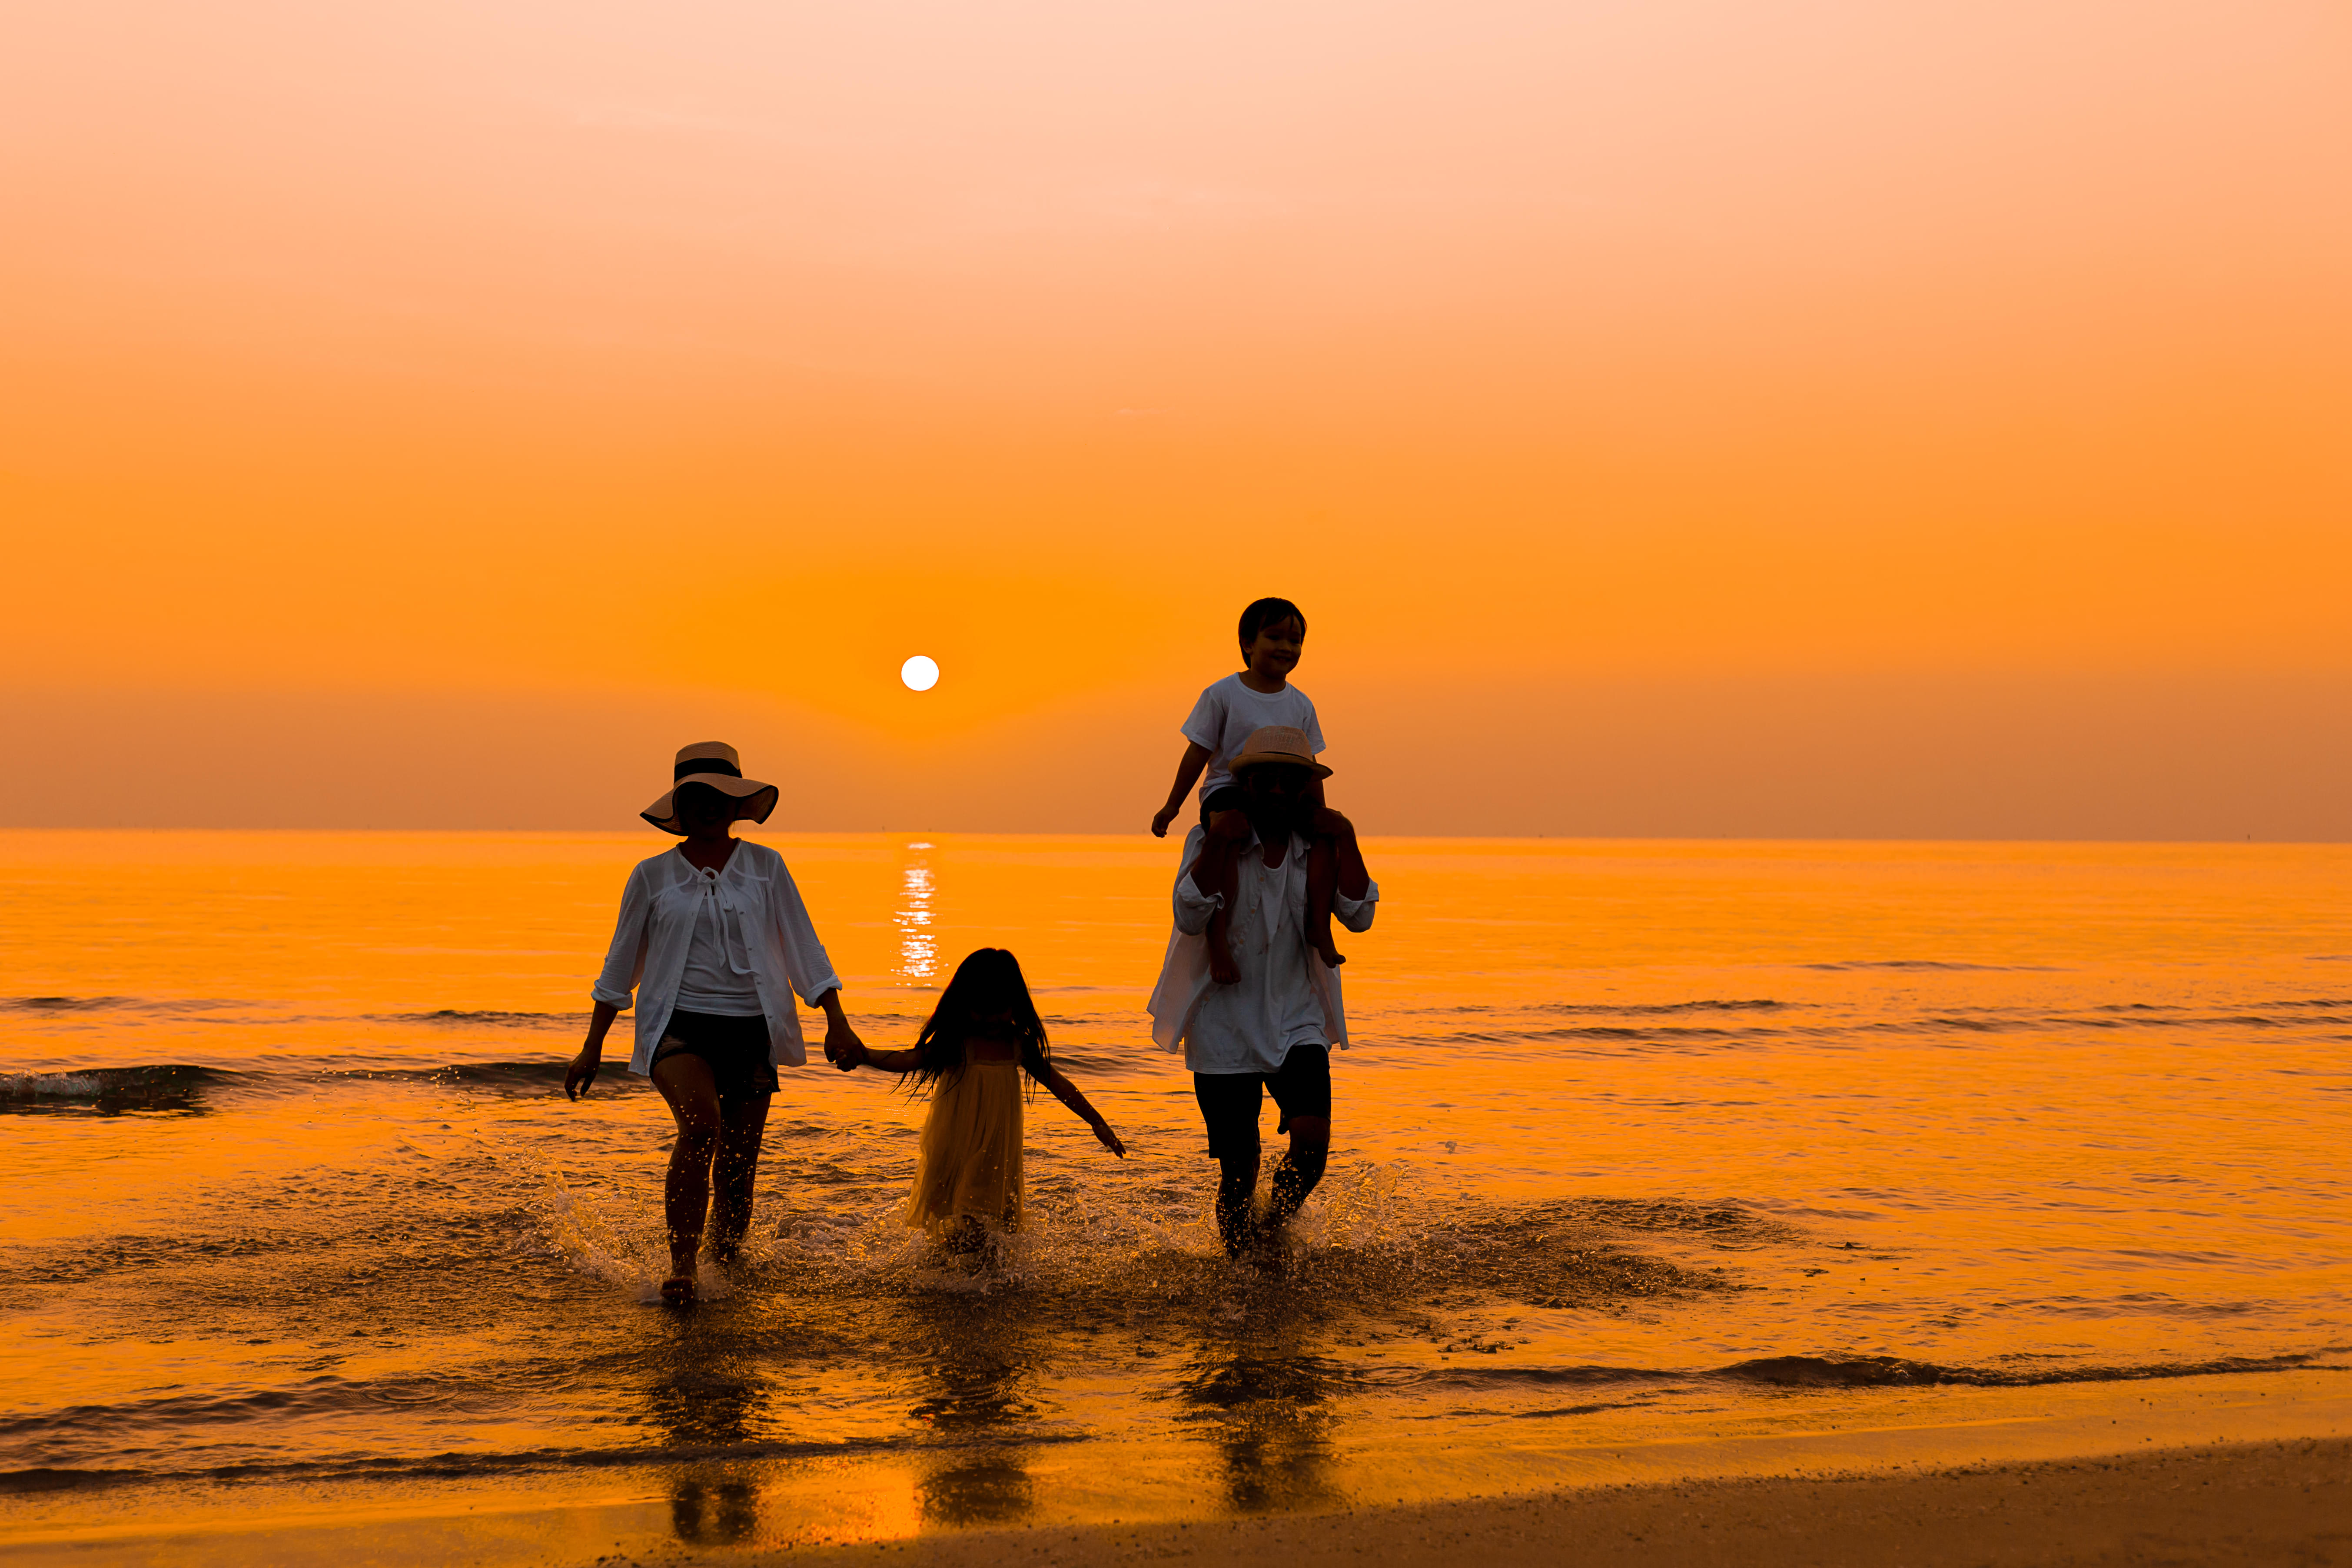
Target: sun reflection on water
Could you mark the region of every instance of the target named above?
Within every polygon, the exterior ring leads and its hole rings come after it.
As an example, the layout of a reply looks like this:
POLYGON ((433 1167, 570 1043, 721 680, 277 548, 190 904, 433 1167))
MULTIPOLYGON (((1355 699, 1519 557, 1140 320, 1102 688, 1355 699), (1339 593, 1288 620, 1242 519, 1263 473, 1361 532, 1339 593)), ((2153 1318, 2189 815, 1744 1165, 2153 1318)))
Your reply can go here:
MULTIPOLYGON (((937 940, 932 931, 935 882, 927 859, 918 858, 904 868, 902 879, 902 904, 892 915, 900 935, 899 973, 907 981, 923 983, 934 978, 938 966, 937 940)), ((908 852, 918 854, 933 847, 925 841, 908 845, 908 852)))

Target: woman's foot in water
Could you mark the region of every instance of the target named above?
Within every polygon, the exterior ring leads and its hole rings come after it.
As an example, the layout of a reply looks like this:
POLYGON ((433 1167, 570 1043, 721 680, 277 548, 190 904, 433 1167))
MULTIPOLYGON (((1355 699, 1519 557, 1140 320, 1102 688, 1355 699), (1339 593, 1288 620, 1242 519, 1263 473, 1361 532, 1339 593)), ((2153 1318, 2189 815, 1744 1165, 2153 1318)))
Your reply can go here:
POLYGON ((660 1294, 665 1304, 675 1307, 683 1307, 695 1305, 699 1298, 698 1261, 700 1251, 700 1240, 698 1237, 692 1243, 681 1245, 677 1238, 673 1238, 670 1273, 661 1286, 660 1294))

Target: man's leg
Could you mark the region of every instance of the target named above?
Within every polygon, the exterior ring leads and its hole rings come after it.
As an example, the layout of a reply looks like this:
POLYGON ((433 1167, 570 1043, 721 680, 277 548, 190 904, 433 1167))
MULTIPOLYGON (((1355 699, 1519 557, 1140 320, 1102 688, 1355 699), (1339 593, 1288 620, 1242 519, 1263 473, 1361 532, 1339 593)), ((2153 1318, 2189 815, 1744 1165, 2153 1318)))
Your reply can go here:
POLYGON ((1286 1225, 1324 1175, 1328 1164, 1331 1108, 1328 1048, 1302 1044, 1290 1048, 1278 1073, 1268 1076, 1268 1086, 1283 1112, 1283 1123, 1290 1137, 1289 1148, 1278 1163, 1273 1177, 1265 1226, 1271 1233, 1286 1225))
POLYGON ((1257 1074, 1195 1074, 1196 1097, 1207 1129, 1210 1155, 1220 1163, 1220 1180, 1214 1212, 1220 1238, 1229 1257, 1238 1257, 1254 1238, 1251 1208, 1260 1164, 1260 1148, 1257 1127, 1264 1079, 1257 1074))
POLYGON ((1260 1152, 1254 1147, 1245 1154, 1229 1154, 1220 1157, 1221 1174, 1216 1204, 1216 1218, 1221 1240, 1229 1258, 1239 1258, 1254 1238, 1252 1207, 1260 1164, 1260 1152))
POLYGON ((1299 1118, 1290 1121, 1290 1147, 1278 1162, 1273 1177, 1265 1224, 1270 1230, 1286 1225, 1323 1177, 1327 1167, 1330 1135, 1328 1118, 1299 1118))

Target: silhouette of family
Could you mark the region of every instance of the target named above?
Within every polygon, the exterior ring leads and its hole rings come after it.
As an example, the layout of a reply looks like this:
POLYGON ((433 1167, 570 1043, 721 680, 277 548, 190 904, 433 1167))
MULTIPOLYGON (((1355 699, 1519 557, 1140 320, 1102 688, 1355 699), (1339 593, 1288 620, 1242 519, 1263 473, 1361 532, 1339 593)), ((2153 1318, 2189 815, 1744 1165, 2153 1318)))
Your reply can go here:
MULTIPOLYGON (((734 747, 708 742, 677 752, 671 785, 641 816, 682 842, 630 870, 583 1045, 565 1073, 568 1098, 590 1092, 614 1019, 635 1003, 630 1071, 651 1079, 677 1122, 664 1192, 670 1264, 663 1300, 691 1305, 703 1253, 722 1268, 737 1261, 751 1223, 758 1163, 778 1067, 807 1060, 797 1002, 824 1014, 824 1058, 844 1073, 864 1067, 903 1076, 930 1097, 905 1219, 952 1255, 977 1256, 1024 1224, 1024 1079, 1045 1087, 1122 1158, 1123 1141, 1055 1063, 1018 959, 1002 948, 982 948, 963 959, 909 1047, 868 1047, 845 1016, 841 984, 781 854, 732 836, 737 821, 765 822, 779 803, 777 787, 745 776, 734 747)), ((1243 668, 1205 688, 1181 730, 1188 744, 1151 832, 1163 837, 1198 785, 1199 818, 1186 834, 1172 888, 1172 931, 1148 1010, 1156 1044, 1184 1058, 1219 1177, 1213 1212, 1222 1246, 1235 1259, 1266 1254, 1324 1174, 1332 1131, 1331 1049, 1348 1045, 1333 919, 1358 933, 1370 927, 1378 899, 1349 821, 1324 803, 1323 737, 1313 703, 1289 681, 1306 637, 1306 616, 1287 599, 1265 598, 1247 606, 1237 627, 1243 668), (1288 1142, 1260 1204, 1261 1107, 1270 1092, 1288 1142)))

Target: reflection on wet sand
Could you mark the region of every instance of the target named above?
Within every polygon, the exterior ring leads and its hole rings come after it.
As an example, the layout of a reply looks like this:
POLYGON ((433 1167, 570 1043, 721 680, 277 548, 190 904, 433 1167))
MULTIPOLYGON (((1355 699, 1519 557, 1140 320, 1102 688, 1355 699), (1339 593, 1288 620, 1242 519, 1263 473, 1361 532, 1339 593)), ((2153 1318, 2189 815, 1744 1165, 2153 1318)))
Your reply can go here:
POLYGON ((1236 1513, 1307 1510, 1335 1505, 1343 1495, 1332 1479, 1333 1381, 1317 1357, 1307 1352, 1295 1331, 1236 1338, 1229 1342, 1202 1343, 1181 1383, 1179 1396, 1188 1407, 1181 1419, 1214 1447, 1221 1465, 1224 1508, 1236 1513))
POLYGON ((943 1439, 917 1488, 923 1521, 931 1525, 1004 1524, 1022 1521, 1035 1512, 1036 1498, 1026 1446, 999 1446, 1040 1415, 1036 1389, 1040 1358, 1050 1348, 1033 1314, 1023 1311, 1009 1299, 959 1297, 910 1299, 903 1304, 904 1342, 909 1360, 921 1366, 928 1390, 908 1407, 915 1424, 943 1439))
POLYGON ((759 1488, 745 1479, 705 1479, 688 1475, 674 1480, 670 1490, 672 1529, 678 1541, 692 1545, 739 1544, 751 1540, 757 1531, 759 1488))
MULTIPOLYGON (((689 1454, 736 1447, 751 1440, 769 1402, 769 1386, 755 1375, 755 1363, 740 1363, 708 1334, 690 1328, 660 1348, 665 1360, 646 1395, 651 1422, 665 1431, 670 1449, 689 1454)), ((741 1464, 690 1460, 675 1470, 669 1487, 672 1529, 678 1541, 692 1545, 738 1544, 751 1540, 758 1531, 760 1489, 741 1464)))

